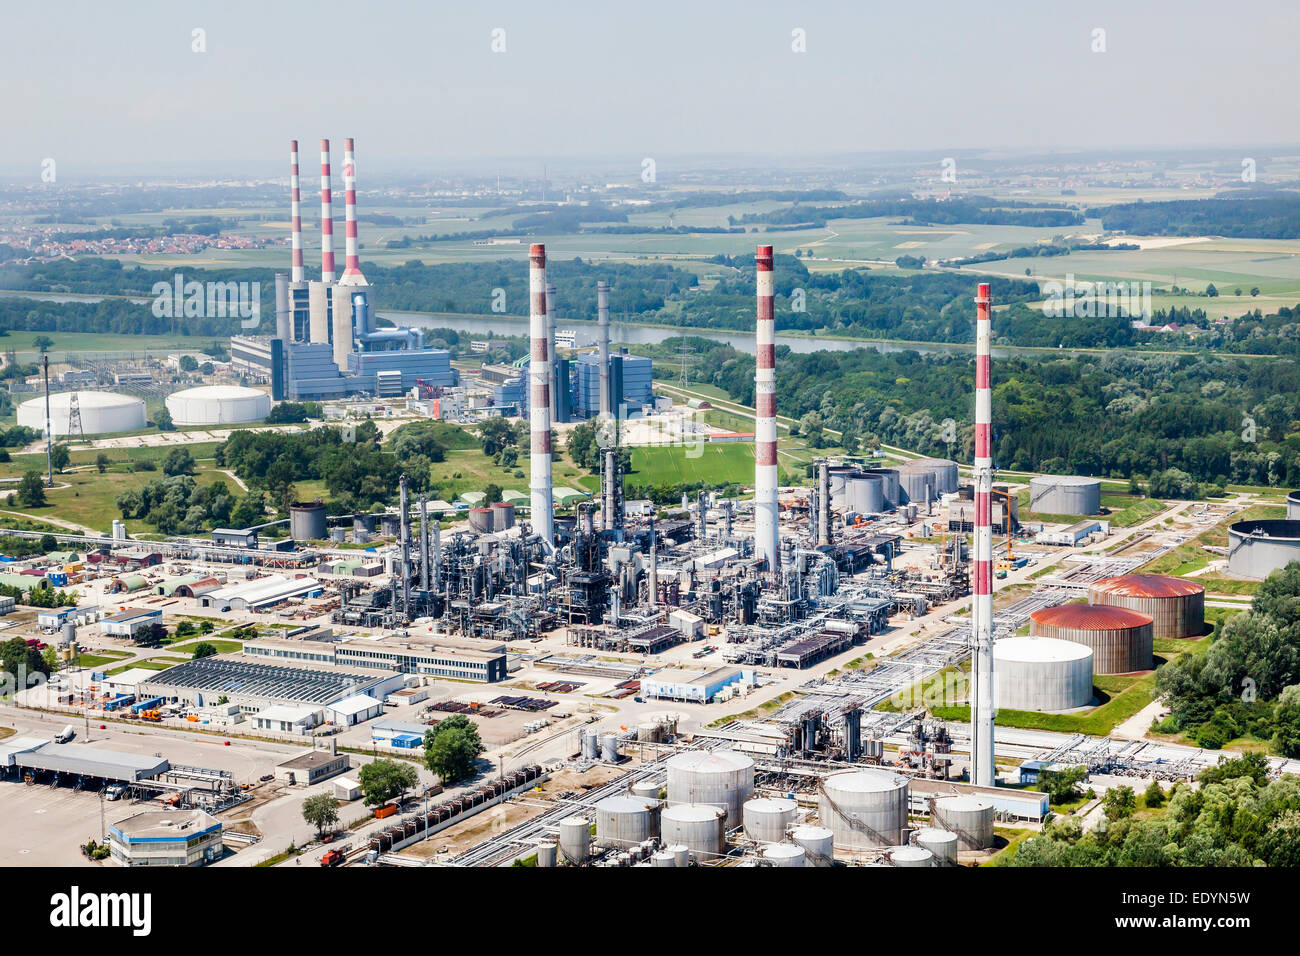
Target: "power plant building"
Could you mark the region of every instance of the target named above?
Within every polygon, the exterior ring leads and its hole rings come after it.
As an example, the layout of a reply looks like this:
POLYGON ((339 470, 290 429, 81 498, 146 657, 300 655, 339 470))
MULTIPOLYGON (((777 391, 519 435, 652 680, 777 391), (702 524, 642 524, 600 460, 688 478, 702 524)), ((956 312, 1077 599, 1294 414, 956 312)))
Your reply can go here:
MULTIPOLYGON (((608 374, 612 394, 616 405, 626 405, 629 414, 638 411, 652 401, 652 364, 649 358, 628 354, 624 349, 609 357, 608 374)), ((590 418, 598 416, 600 409, 601 368, 599 355, 596 351, 577 354, 568 365, 572 372, 573 410, 577 415, 590 418)))

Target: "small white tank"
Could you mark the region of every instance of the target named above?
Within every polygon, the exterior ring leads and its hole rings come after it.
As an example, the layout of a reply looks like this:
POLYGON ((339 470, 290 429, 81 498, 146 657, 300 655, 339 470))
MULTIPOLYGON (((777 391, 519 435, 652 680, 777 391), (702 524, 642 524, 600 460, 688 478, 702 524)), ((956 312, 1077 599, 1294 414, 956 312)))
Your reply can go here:
POLYGON ((794 822, 798 804, 795 801, 783 798, 756 798, 746 802, 742 809, 744 832, 749 839, 765 843, 779 843, 785 840, 787 830, 794 822))
POLYGON ((934 857, 936 866, 949 866, 956 865, 958 861, 958 838, 956 834, 946 830, 930 827, 915 831, 913 839, 914 845, 930 851, 934 857))
POLYGON ((815 867, 828 867, 833 865, 833 842, 834 836, 831 830, 818 826, 799 826, 792 831, 791 836, 794 843, 802 847, 806 853, 806 864, 815 867))
POLYGON ((773 843, 764 848, 762 854, 765 861, 771 866, 784 867, 806 867, 806 853, 802 846, 788 843, 773 843))
POLYGON ((893 850, 890 854, 891 861, 895 867, 931 867, 935 864, 933 855, 928 849, 912 846, 904 846, 893 850))
POLYGON ((558 826, 559 834, 559 848, 561 857, 564 861, 573 865, 584 865, 590 854, 590 830, 591 822, 587 817, 578 815, 569 817, 561 821, 558 826))

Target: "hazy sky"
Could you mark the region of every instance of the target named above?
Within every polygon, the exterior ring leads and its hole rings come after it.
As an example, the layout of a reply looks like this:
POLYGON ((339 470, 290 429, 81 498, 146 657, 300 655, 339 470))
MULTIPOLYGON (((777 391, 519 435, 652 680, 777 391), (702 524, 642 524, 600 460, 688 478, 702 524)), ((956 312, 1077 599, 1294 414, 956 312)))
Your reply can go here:
POLYGON ((1295 142, 1300 110, 1294 42, 1300 31, 1300 5, 1290 2, 933 2, 608 2, 448 3, 147 0, 112 2, 6 4, 0 39, 0 69, 6 104, 0 170, 38 172, 42 157, 56 158, 61 178, 182 163, 188 172, 281 174, 290 137, 312 146, 321 136, 358 138, 359 165, 453 167, 478 158, 528 163, 584 156, 629 158, 758 152, 794 156, 894 149, 931 149, 943 156, 963 148, 1056 149, 1191 145, 1258 146, 1295 142), (191 30, 206 30, 206 53, 192 52, 191 30), (491 52, 493 28, 505 29, 505 53, 491 52), (1092 53, 1093 29, 1104 28, 1106 53, 1092 53), (806 30, 806 53, 791 51, 794 29, 806 30))

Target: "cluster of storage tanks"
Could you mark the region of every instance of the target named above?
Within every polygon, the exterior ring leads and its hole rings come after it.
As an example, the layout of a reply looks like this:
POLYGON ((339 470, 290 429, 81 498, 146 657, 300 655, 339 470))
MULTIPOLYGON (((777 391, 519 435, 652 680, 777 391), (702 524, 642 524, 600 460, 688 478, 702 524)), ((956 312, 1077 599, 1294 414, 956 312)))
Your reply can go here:
POLYGON ((834 466, 828 469, 831 507, 840 513, 879 514, 912 502, 924 503, 958 489, 958 467, 955 461, 926 458, 907 461, 898 467, 866 469, 850 466, 834 466))
POLYGON ((632 783, 627 792, 605 797, 587 814, 576 814, 560 822, 557 842, 538 847, 539 866, 585 865, 599 847, 606 865, 683 866, 714 861, 726 854, 726 833, 740 826, 745 837, 759 846, 758 853, 765 866, 832 866, 835 850, 884 852, 895 866, 955 865, 959 851, 988 849, 993 843, 994 805, 980 796, 954 795, 938 797, 932 803, 932 826, 912 832, 909 823, 909 787, 907 777, 879 768, 848 769, 831 773, 822 780, 818 796, 820 825, 798 824, 798 802, 788 797, 754 797, 755 764, 750 757, 730 750, 680 752, 666 761, 667 780, 650 777, 632 783), (667 801, 658 799, 666 786, 667 801))
POLYGON ((515 505, 507 502, 497 502, 488 507, 477 507, 470 509, 468 516, 469 524, 473 530, 482 533, 502 532, 513 527, 515 523, 515 505))
POLYGON ((959 486, 958 467, 956 462, 947 459, 924 458, 909 460, 898 466, 897 471, 901 490, 904 496, 904 501, 927 502, 938 498, 942 495, 956 492, 959 486))

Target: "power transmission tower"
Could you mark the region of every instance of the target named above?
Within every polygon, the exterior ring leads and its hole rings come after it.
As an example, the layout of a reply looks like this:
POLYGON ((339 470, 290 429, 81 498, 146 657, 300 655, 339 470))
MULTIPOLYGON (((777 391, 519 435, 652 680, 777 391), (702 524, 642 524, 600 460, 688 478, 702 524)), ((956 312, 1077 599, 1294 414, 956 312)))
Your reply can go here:
POLYGON ((682 388, 689 387, 689 371, 693 363, 692 356, 695 350, 683 341, 678 350, 680 361, 680 370, 679 382, 682 388))
POLYGON ((85 439, 84 430, 80 413, 78 397, 78 393, 74 390, 70 395, 67 434, 70 438, 73 434, 78 434, 83 441, 85 439))

